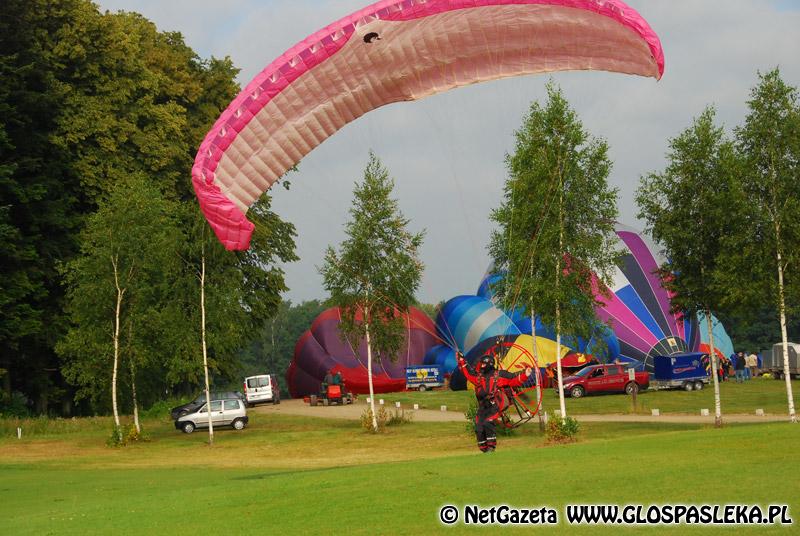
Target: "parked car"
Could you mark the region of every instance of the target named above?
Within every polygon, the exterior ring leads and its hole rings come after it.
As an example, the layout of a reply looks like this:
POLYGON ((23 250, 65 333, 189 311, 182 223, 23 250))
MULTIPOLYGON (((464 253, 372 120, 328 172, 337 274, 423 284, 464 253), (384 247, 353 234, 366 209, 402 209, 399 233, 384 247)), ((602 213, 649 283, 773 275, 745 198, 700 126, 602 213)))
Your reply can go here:
MULTIPOLYGON (((635 390, 642 390, 648 388, 650 381, 648 372, 636 371, 633 382, 629 378, 627 369, 624 365, 616 364, 600 364, 584 368, 574 375, 563 379, 564 393, 574 398, 579 398, 589 394, 604 392, 617 392, 630 394, 635 390)), ((555 390, 559 389, 555 384, 555 390)))
POLYGON ((273 374, 264 374, 245 378, 244 383, 244 391, 245 401, 250 408, 257 404, 269 402, 276 404, 280 404, 280 394, 276 376, 273 374))
MULTIPOLYGON (((237 430, 241 430, 247 426, 249 419, 246 413, 245 403, 241 400, 237 398, 231 398, 227 399, 211 400, 211 418, 214 428, 226 426, 230 426, 237 430)), ((175 427, 185 433, 191 433, 198 428, 208 428, 209 424, 209 414, 206 410, 207 407, 204 403, 198 410, 192 413, 182 416, 175 421, 175 427)))
MULTIPOLYGON (((206 396, 205 392, 201 392, 195 399, 188 403, 172 408, 170 413, 172 420, 176 420, 180 417, 195 412, 206 403, 206 396)), ((211 392, 209 397, 213 400, 236 399, 245 400, 244 395, 239 392, 211 392)))

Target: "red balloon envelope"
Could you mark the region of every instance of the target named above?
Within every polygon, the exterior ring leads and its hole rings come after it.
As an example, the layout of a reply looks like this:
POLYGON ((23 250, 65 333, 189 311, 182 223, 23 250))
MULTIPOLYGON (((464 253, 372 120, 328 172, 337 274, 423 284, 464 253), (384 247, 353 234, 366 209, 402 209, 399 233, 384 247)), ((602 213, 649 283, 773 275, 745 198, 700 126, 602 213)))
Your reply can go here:
MULTIPOLYGON (((341 313, 339 308, 331 308, 319 315, 312 324, 311 328, 302 335, 296 345, 293 359, 285 376, 291 396, 296 398, 319 392, 321 383, 328 371, 341 373, 347 391, 359 394, 368 393, 367 355, 366 342, 362 340, 356 350, 341 338, 339 328, 341 313)), ((405 327, 405 341, 393 360, 385 357, 377 361, 373 353, 373 386, 376 393, 401 391, 405 389, 405 367, 423 364, 425 353, 439 342, 435 335, 436 329, 432 320, 422 311, 412 307, 403 316, 405 327)))

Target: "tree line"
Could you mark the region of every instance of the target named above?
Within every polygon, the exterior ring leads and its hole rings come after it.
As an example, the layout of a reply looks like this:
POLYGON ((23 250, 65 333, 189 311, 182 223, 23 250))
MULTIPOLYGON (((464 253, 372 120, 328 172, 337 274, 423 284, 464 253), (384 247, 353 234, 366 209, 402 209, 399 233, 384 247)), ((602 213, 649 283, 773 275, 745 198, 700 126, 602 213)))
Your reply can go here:
POLYGON ((248 253, 226 253, 211 234, 197 207, 189 176, 197 145, 223 109, 238 92, 237 70, 229 59, 201 59, 176 32, 159 32, 152 23, 136 13, 102 13, 88 0, 7 0, 0 16, 0 266, 0 369, 3 403, 10 404, 16 391, 29 400, 31 412, 68 414, 106 412, 113 406, 109 385, 114 361, 119 383, 126 393, 119 400, 126 411, 131 409, 134 380, 140 403, 150 403, 168 393, 198 385, 201 372, 199 289, 200 260, 206 259, 210 368, 222 376, 239 370, 237 354, 244 339, 277 311, 285 284, 278 262, 294 261, 294 227, 273 213, 267 195, 250 212, 261 224, 248 253))

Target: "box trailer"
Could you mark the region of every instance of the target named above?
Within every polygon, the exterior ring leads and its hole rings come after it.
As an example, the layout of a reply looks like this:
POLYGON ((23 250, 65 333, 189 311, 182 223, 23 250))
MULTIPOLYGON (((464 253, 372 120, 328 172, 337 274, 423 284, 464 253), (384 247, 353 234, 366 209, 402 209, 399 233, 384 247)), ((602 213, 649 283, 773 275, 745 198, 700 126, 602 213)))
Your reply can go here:
MULTIPOLYGON (((785 375, 783 351, 783 343, 778 343, 773 345, 771 349, 762 352, 762 371, 771 373, 775 379, 785 379, 785 375)), ((792 377, 796 377, 800 376, 800 365, 799 361, 800 351, 800 344, 794 343, 788 343, 789 365, 789 373, 792 377)))
POLYGON ((700 390, 709 382, 709 377, 705 369, 703 358, 705 354, 697 352, 683 353, 664 356, 665 355, 654 356, 654 373, 650 383, 652 389, 675 389, 680 388, 687 391, 700 390))
POLYGON ((425 391, 436 387, 440 387, 444 385, 443 376, 439 366, 433 365, 427 365, 423 366, 414 366, 406 368, 406 390, 412 390, 425 391))

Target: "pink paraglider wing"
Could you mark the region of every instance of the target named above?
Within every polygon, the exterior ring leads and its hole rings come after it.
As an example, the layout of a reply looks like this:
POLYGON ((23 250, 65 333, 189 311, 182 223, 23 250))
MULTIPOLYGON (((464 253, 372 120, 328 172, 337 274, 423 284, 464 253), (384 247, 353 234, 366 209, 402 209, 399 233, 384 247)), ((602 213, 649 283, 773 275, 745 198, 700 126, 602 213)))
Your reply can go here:
POLYGON ((248 249, 253 227, 244 214, 256 200, 303 157, 346 124, 385 104, 417 99, 478 82, 528 74, 568 70, 601 70, 661 78, 665 61, 659 39, 639 13, 617 0, 383 0, 351 15, 306 38, 265 68, 224 111, 201 145, 192 170, 193 182, 202 210, 220 240, 228 250, 248 249))

